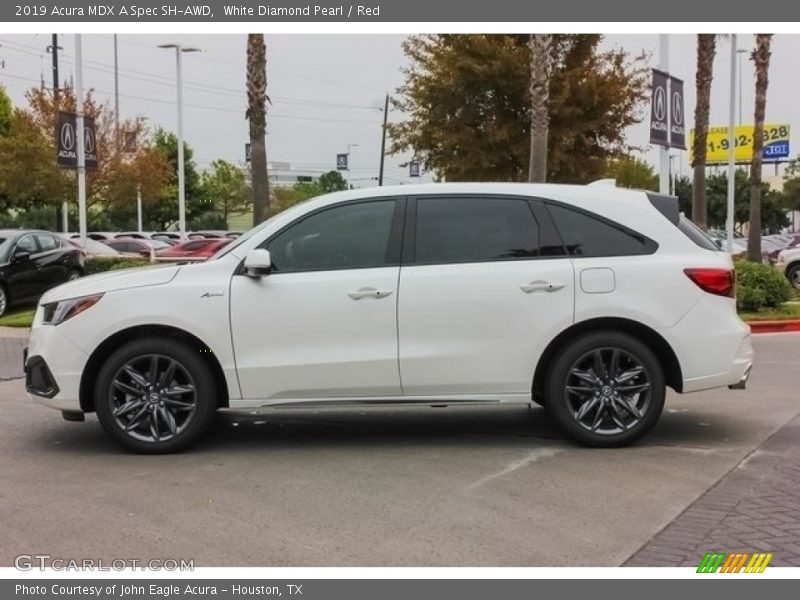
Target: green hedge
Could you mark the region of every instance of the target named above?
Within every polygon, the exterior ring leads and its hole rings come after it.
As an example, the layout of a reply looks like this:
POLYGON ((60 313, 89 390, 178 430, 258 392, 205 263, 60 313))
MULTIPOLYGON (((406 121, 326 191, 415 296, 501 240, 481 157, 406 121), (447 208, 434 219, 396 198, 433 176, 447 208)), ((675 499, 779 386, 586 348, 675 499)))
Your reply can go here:
POLYGON ((84 269, 86 275, 96 274, 102 272, 128 268, 146 266, 151 264, 148 259, 131 257, 94 257, 87 260, 84 269))
POLYGON ((735 263, 737 285, 736 296, 738 309, 746 311, 757 311, 763 308, 775 308, 792 298, 792 288, 786 278, 776 269, 769 265, 756 263, 742 260, 735 263))

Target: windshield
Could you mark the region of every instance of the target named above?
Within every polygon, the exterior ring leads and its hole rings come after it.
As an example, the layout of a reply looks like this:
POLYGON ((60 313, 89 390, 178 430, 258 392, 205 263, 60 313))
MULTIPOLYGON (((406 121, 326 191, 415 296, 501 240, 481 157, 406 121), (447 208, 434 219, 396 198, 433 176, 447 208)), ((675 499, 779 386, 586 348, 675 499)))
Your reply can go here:
POLYGON ((282 213, 280 213, 273 216, 267 220, 247 231, 238 237, 232 240, 230 244, 225 245, 209 258, 209 260, 214 260, 230 252, 266 227, 282 213))

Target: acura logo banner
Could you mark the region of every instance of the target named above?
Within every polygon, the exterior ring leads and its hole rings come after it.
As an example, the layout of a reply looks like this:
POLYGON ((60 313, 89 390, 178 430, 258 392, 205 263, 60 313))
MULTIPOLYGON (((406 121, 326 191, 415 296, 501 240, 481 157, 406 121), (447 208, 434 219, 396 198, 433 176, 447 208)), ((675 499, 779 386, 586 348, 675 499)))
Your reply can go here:
POLYGON ((670 145, 675 148, 686 149, 686 135, 684 105, 683 81, 677 78, 670 76, 670 95, 671 99, 670 110, 670 145))
MULTIPOLYGON (((55 139, 57 151, 57 161, 59 166, 67 168, 77 168, 77 132, 76 115, 72 113, 59 112, 55 135, 55 139)), ((89 117, 84 117, 84 142, 85 164, 86 168, 95 168, 97 164, 97 146, 95 125, 93 119, 89 117)))
POLYGON ((660 71, 653 69, 652 76, 651 112, 650 129, 650 143, 665 146, 670 146, 669 138, 668 115, 669 108, 668 87, 668 75, 660 71))

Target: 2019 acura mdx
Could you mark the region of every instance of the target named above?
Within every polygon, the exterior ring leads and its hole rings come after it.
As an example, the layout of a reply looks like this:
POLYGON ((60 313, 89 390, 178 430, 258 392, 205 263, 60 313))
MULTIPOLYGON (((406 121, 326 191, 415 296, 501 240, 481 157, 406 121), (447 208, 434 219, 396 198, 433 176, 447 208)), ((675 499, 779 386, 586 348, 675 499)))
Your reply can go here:
POLYGON ((27 388, 31 397, 77 420, 94 411, 110 437, 132 451, 156 453, 181 450, 208 430, 217 409, 253 411, 278 406, 450 405, 536 402, 546 407, 567 433, 580 442, 597 447, 632 443, 652 428, 662 411, 667 386, 684 393, 722 386, 743 387, 753 362, 749 331, 735 311, 732 259, 679 214, 676 198, 611 187, 516 184, 433 184, 345 191, 316 198, 278 214, 239 238, 203 264, 159 266, 87 277, 46 292, 37 308, 26 362, 27 388))

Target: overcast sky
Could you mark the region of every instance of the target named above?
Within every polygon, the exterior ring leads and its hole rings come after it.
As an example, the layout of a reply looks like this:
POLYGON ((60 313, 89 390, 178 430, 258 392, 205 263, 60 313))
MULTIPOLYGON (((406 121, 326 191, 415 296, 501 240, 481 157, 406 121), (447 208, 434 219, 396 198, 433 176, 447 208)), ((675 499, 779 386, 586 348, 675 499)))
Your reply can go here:
MULTIPOLYGON (((268 92, 272 100, 268 118, 268 160, 288 162, 293 170, 322 172, 335 168, 335 155, 351 146, 351 178, 356 185, 374 185, 370 178, 377 176, 384 92, 395 90, 403 81, 401 69, 406 63, 401 46, 404 35, 278 35, 268 34, 268 92)), ((242 163, 248 131, 244 117, 245 35, 125 35, 119 35, 120 111, 123 116, 145 115, 152 124, 176 130, 175 51, 157 48, 160 43, 178 43, 203 49, 200 53, 184 54, 185 139, 195 150, 196 161, 201 170, 217 157, 242 163)), ((44 52, 51 39, 49 35, 0 35, 0 79, 14 101, 22 104, 24 91, 44 78, 47 86, 51 85, 50 56, 44 52)), ((800 35, 777 35, 774 40, 766 120, 790 123, 795 134, 800 131, 796 59, 800 56, 800 35)), ((109 35, 83 35, 84 85, 95 89, 99 97, 113 101, 113 36, 109 35)), ((671 35, 670 40, 670 73, 686 81, 686 113, 694 117, 695 35, 671 35)), ((719 41, 712 95, 712 124, 724 125, 728 122, 729 41, 719 41)), ((643 50, 651 53, 652 66, 657 66, 658 35, 609 35, 603 40, 604 47, 622 47, 635 54, 643 50)), ((753 122, 753 63, 743 57, 743 101, 744 123, 753 122)), ((74 35, 63 35, 58 39, 61 46, 61 80, 70 79, 74 71, 74 35)), ((414 183, 400 165, 409 157, 388 157, 386 171, 387 183, 414 183)), ((628 142, 647 148, 648 124, 630 127, 628 142)), ((688 153, 674 151, 684 173, 688 173, 688 153)), ((754 36, 740 36, 740 48, 752 49, 754 36)), ((658 154, 651 148, 644 156, 654 163, 658 154)), ((792 155, 798 154, 798 146, 792 146, 792 155)))

